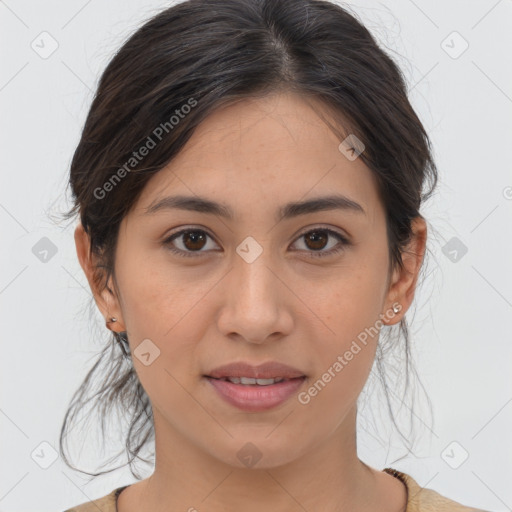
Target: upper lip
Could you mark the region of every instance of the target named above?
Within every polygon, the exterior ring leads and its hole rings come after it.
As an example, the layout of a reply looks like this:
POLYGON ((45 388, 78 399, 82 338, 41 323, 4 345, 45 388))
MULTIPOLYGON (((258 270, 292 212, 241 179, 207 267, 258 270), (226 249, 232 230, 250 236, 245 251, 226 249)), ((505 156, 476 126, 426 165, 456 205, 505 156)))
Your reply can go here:
POLYGON ((215 378, 234 377, 246 377, 259 379, 272 378, 276 378, 280 377, 289 379, 306 376, 303 372, 291 366, 276 361, 272 361, 258 365, 254 365, 244 362, 237 362, 224 365, 218 367, 209 372, 206 376, 215 378))

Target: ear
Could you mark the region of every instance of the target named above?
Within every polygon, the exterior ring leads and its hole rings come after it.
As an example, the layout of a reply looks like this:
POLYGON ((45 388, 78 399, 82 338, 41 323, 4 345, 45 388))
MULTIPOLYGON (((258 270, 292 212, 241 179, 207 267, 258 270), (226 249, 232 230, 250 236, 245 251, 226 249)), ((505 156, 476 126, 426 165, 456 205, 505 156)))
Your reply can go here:
POLYGON ((403 269, 395 269, 391 281, 388 292, 386 297, 384 315, 386 325, 392 325, 400 322, 413 301, 418 277, 422 264, 426 248, 427 234, 427 228, 425 220, 420 215, 411 221, 411 225, 413 233, 411 240, 405 249, 402 254, 403 269), (400 308, 397 313, 393 313, 393 304, 400 308))
POLYGON ((75 229, 74 236, 77 254, 81 266, 86 276, 97 306, 106 322, 110 322, 112 316, 118 320, 106 326, 112 331, 121 332, 126 331, 118 298, 115 291, 115 286, 111 286, 111 278, 107 284, 107 287, 102 286, 103 282, 101 279, 103 269, 97 267, 99 262, 97 256, 90 254, 90 239, 80 222, 75 229))

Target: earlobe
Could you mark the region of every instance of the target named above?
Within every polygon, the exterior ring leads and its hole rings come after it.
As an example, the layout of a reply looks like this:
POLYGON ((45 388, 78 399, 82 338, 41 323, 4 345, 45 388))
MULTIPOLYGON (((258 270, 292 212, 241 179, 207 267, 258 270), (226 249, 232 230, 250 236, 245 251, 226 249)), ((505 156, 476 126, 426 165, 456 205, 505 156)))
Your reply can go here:
POLYGON ((120 308, 119 303, 115 294, 108 285, 104 287, 100 285, 101 281, 98 277, 98 267, 93 254, 90 253, 90 239, 80 222, 75 229, 74 236, 77 255, 81 266, 87 279, 95 301, 97 306, 105 320, 106 327, 112 331, 121 332, 125 330, 120 308), (111 319, 114 318, 115 322, 111 319))
POLYGON ((426 247, 427 233, 426 221, 420 216, 415 218, 411 221, 411 225, 413 233, 410 242, 406 248, 402 253, 403 268, 394 270, 393 279, 388 292, 388 300, 386 303, 386 315, 389 310, 393 311, 392 318, 385 322, 388 325, 393 325, 400 322, 413 301, 419 274, 423 261, 426 247), (396 313, 396 305, 399 305, 400 310, 396 313))

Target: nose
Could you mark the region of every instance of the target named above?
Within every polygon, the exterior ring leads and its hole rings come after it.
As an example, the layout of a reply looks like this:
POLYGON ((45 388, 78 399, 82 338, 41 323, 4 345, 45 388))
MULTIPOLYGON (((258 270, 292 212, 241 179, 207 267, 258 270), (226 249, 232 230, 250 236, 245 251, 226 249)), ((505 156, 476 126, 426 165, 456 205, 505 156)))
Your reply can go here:
POLYGON ((225 336, 232 338, 239 338, 251 343, 261 344, 270 338, 274 339, 285 336, 291 332, 293 325, 293 317, 290 310, 293 295, 273 265, 270 258, 264 250, 254 261, 250 262, 237 255, 233 260, 233 267, 226 277, 222 292, 222 304, 217 326, 225 336))

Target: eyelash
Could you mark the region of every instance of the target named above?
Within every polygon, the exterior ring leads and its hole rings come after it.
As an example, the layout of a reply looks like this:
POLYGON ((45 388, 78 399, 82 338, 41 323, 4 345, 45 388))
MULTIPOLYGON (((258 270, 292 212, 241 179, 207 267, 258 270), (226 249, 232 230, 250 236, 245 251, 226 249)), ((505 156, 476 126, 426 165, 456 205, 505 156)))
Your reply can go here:
MULTIPOLYGON (((325 257, 334 255, 344 250, 344 248, 350 244, 346 237, 335 231, 327 228, 313 228, 299 235, 298 239, 307 235, 313 232, 319 232, 326 233, 335 237, 340 243, 333 248, 327 251, 318 250, 320 251, 307 251, 311 257, 325 257)), ((212 235, 201 229, 186 228, 173 234, 162 242, 170 251, 182 257, 198 257, 202 253, 208 251, 183 251, 172 246, 172 242, 183 234, 192 232, 205 234, 207 236, 213 239, 212 235)))

